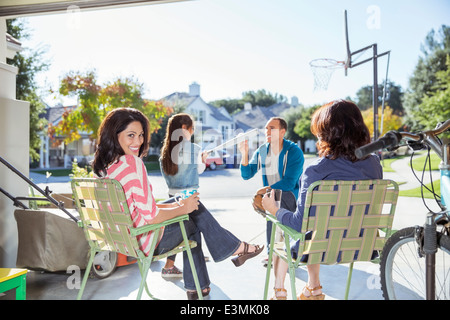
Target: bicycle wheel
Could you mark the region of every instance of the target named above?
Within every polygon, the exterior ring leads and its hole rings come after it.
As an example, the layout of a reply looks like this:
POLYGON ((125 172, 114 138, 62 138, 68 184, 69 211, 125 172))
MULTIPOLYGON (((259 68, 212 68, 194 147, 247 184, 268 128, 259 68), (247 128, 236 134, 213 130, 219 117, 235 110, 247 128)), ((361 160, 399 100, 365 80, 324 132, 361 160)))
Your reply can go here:
MULTIPOLYGON (((425 262, 425 257, 419 254, 419 246, 415 237, 416 227, 408 227, 397 232, 388 239, 383 249, 381 257, 381 287, 385 300, 409 300, 426 299, 425 262)), ((439 238, 438 250, 436 254, 436 299, 443 300, 448 300, 450 296, 450 241, 449 237, 442 234, 439 238)), ((423 228, 420 228, 420 232, 423 232, 423 228)))

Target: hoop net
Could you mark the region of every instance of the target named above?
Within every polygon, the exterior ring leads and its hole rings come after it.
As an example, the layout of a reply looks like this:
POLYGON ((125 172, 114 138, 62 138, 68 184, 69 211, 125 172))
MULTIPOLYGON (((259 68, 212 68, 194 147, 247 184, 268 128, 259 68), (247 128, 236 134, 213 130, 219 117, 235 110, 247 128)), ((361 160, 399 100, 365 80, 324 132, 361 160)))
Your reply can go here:
POLYGON ((330 79, 332 75, 336 69, 344 67, 345 65, 344 61, 339 61, 332 59, 320 58, 322 59, 315 59, 310 61, 310 65, 314 78, 314 91, 324 90, 323 91, 327 90, 330 79))

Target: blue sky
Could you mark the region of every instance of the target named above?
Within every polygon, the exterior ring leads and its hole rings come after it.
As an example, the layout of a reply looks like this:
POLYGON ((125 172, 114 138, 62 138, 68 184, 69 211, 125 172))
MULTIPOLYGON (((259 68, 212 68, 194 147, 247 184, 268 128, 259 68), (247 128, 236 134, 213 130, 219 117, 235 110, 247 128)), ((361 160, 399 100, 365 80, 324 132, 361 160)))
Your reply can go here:
MULTIPOLYGON (((264 89, 288 97, 297 96, 301 104, 310 105, 348 96, 354 97, 357 90, 363 86, 373 84, 372 62, 350 69, 346 78, 343 69, 336 70, 332 76, 327 91, 314 91, 309 61, 319 58, 345 59, 344 33, 344 8, 348 11, 350 45, 352 51, 377 43, 379 53, 390 50, 389 79, 407 89, 408 81, 421 54, 420 47, 429 31, 434 28, 437 32, 442 24, 450 25, 450 0, 399 0, 391 1, 342 0, 338 1, 326 0, 196 0, 175 3, 79 12, 75 10, 60 14, 27 17, 33 38, 24 42, 24 46, 34 47, 40 45, 48 46, 46 57, 51 63, 50 69, 37 78, 44 89, 56 89, 62 76, 69 71, 95 69, 101 84, 119 77, 134 77, 144 84, 147 98, 158 99, 177 91, 187 91, 192 81, 200 84, 202 98, 207 102, 218 99, 240 98, 244 91, 264 89)), ((386 56, 378 59, 378 77, 380 84, 385 78, 387 62, 386 56)), ((45 101, 51 106, 61 101, 58 97, 48 96, 45 101)), ((370 51, 359 58, 360 61, 373 55, 370 51)))

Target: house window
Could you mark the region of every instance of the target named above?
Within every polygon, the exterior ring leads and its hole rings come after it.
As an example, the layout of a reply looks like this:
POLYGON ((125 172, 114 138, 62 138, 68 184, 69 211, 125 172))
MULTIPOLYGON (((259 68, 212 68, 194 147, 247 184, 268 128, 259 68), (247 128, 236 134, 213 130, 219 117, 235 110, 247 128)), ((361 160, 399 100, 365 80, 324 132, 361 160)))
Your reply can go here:
POLYGON ((205 111, 203 110, 199 110, 197 116, 197 120, 202 123, 206 122, 205 121, 205 111))
POLYGON ((222 136, 222 137, 224 140, 227 139, 228 130, 228 126, 221 126, 222 136))

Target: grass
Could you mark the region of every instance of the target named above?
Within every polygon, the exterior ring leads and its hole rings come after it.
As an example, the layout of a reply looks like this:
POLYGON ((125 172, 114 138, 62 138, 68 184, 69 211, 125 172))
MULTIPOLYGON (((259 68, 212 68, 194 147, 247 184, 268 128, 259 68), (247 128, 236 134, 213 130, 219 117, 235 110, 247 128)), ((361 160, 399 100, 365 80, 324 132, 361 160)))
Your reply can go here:
MULTIPOLYGON (((421 151, 422 154, 418 156, 413 158, 412 164, 413 168, 416 172, 422 172, 424 167, 427 154, 421 151)), ((410 157, 410 155, 406 155, 389 159, 382 160, 383 172, 396 172, 392 169, 391 165, 393 162, 406 157, 410 157)), ((407 190, 401 190, 399 193, 400 196, 413 197, 422 197, 421 187, 407 190)), ((439 166, 441 159, 433 152, 430 153, 431 165, 431 170, 439 170, 439 166)), ((433 181, 434 190, 437 195, 440 195, 440 180, 435 180, 437 181, 433 181)), ((425 198, 434 199, 434 195, 424 187, 423 192, 425 198)), ((431 190, 431 182, 425 185, 431 190)), ((426 168, 427 172, 429 168, 429 165, 427 162, 426 168)), ((410 162, 408 160, 408 166, 410 166, 410 162)))
MULTIPOLYGON (((416 188, 407 190, 401 190, 399 193, 400 196, 413 197, 422 197, 421 190, 421 187, 416 188)), ((434 190, 437 195, 440 195, 440 180, 436 180, 438 181, 433 181, 434 190)), ((434 199, 434 197, 432 193, 426 189, 424 188, 423 190, 424 198, 434 199)), ((426 185, 430 190, 431 188, 431 183, 426 184, 426 185)))
MULTIPOLYGON (((422 156, 417 157, 413 159, 412 165, 414 169, 414 170, 421 171, 423 170, 425 164, 425 160, 427 156, 427 154, 423 154, 422 156)), ((433 152, 430 153, 431 165, 431 170, 439 170, 439 165, 441 161, 441 160, 437 154, 433 152)), ((426 171, 429 167, 429 163, 427 161, 426 171)))
POLYGON ((410 156, 406 155, 408 156, 400 156, 393 158, 387 159, 383 159, 381 162, 383 169, 384 172, 394 172, 396 171, 392 169, 391 165, 394 161, 402 159, 410 156))

